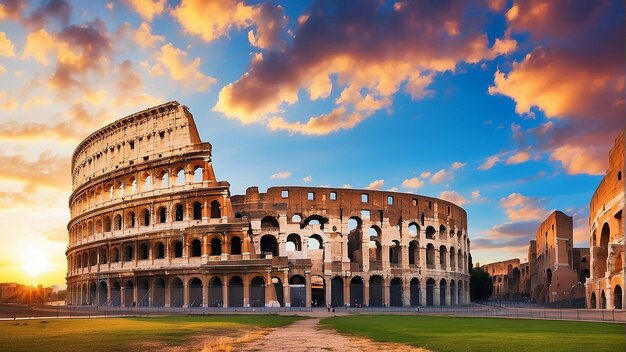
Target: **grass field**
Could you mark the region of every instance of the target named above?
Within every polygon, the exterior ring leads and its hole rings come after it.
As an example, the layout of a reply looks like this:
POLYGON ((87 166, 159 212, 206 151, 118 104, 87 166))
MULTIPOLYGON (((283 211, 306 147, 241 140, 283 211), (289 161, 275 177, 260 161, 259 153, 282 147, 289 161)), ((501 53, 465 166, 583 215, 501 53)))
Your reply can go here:
POLYGON ((403 343, 436 351, 504 351, 508 352, 525 351, 608 351, 613 352, 626 350, 625 324, 566 321, 508 319, 498 318, 435 317, 433 316, 395 316, 351 316, 327 318, 321 321, 321 325, 335 329, 341 333, 367 337, 378 341, 403 343))
POLYGON ((284 326, 300 318, 288 316, 266 315, 213 315, 211 316, 182 316, 139 318, 74 319, 30 320, 0 322, 0 351, 26 351, 30 352, 43 351, 87 351, 91 352, 131 350, 132 347, 143 346, 142 351, 146 350, 146 342, 151 343, 153 348, 158 349, 158 346, 173 346, 189 343, 191 336, 201 334, 206 337, 239 334, 244 330, 284 326))

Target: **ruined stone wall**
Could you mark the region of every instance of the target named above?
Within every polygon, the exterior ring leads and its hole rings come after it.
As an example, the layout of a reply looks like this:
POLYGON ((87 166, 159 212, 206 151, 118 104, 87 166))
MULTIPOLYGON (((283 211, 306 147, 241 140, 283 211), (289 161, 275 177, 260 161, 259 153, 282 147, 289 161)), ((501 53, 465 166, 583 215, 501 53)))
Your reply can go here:
POLYGON ((625 251, 623 211, 625 205, 624 176, 626 172, 624 165, 625 144, 624 139, 624 130, 618 136, 609 154, 609 165, 606 173, 591 199, 589 223, 590 229, 590 239, 591 275, 586 284, 587 307, 604 309, 623 308, 626 304, 626 300, 623 293, 626 282, 624 255, 625 251))
POLYGON ((67 274, 67 303, 115 306, 187 307, 306 307, 330 304, 334 306, 401 306, 465 304, 469 302, 469 278, 467 265, 470 245, 465 211, 451 203, 434 198, 393 192, 288 187, 271 188, 261 195, 255 187, 248 189, 246 196, 230 196, 229 182, 216 180, 211 159, 211 145, 200 140, 193 118, 185 107, 174 101, 123 118, 95 132, 78 145, 72 159, 73 191, 69 200, 71 215, 68 225, 67 274))

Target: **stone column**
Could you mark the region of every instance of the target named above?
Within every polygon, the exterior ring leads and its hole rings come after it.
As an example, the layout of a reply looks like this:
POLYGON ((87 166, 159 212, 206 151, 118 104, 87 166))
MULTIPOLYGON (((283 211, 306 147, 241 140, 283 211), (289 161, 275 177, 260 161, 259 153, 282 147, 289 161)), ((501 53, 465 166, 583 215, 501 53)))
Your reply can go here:
POLYGON ((390 293, 391 295, 390 289, 390 285, 385 279, 383 286, 383 303, 385 307, 390 307, 390 293))
POLYGON ((290 287, 288 279, 288 272, 284 272, 283 279, 283 290, 284 306, 287 307, 291 307, 290 298, 290 287))
POLYGON ((223 307, 228 307, 228 286, 227 275, 223 275, 223 282, 222 291, 223 307))
POLYGON ((250 287, 249 282, 247 279, 247 277, 244 277, 243 284, 243 296, 244 294, 243 301, 243 306, 246 307, 250 307, 250 305, 249 300, 250 302, 249 291, 250 287))
POLYGON ((186 278, 185 277, 185 281, 183 284, 183 308, 188 308, 189 306, 189 288, 188 283, 186 278))
POLYGON ((272 282, 272 278, 270 273, 266 274, 265 282, 266 280, 265 289, 265 300, 264 304, 265 308, 270 306, 270 302, 275 301, 277 301, 277 299, 274 288, 274 284, 272 282))
POLYGON ((312 294, 311 293, 311 277, 310 273, 305 273, 305 289, 306 303, 306 307, 311 307, 312 294))
POLYGON ((121 285, 120 290, 120 305, 121 307, 125 307, 126 306, 125 297, 125 285, 121 285))
POLYGON ((381 255, 382 265, 382 269, 384 272, 388 272, 391 266, 390 261, 389 250, 390 246, 386 244, 381 243, 381 255))
POLYGON ((433 287, 433 302, 434 306, 439 306, 440 304, 440 287, 438 282, 435 282, 434 286, 433 287))
POLYGON ((410 298, 411 291, 410 288, 410 281, 404 280, 403 279, 402 288, 402 306, 405 307, 409 307, 411 303, 410 298))
POLYGON ((363 289, 363 305, 369 307, 370 303, 370 302, 369 281, 365 282, 364 280, 363 289))
POLYGON ((346 278, 344 278, 344 305, 350 306, 351 301, 350 300, 350 281, 346 278))

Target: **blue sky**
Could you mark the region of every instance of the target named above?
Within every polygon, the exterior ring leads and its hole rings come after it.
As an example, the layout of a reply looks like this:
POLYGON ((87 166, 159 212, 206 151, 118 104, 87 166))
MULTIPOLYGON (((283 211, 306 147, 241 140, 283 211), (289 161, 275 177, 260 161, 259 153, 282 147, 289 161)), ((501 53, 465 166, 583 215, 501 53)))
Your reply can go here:
POLYGON ((366 188, 416 193, 448 199, 467 209, 473 261, 484 263, 516 257, 525 260, 528 244, 538 224, 555 208, 574 216, 575 246, 588 246, 588 203, 607 166, 609 149, 624 123, 624 3, 617 1, 486 1, 482 2, 326 1, 182 1, 142 0, 81 2, 0 0, 0 189, 0 221, 9 225, 0 236, 7 245, 0 249, 0 281, 63 284, 70 186, 69 156, 81 139, 108 122, 172 99, 190 107, 202 138, 213 144, 216 177, 230 182, 232 195, 244 192, 248 186, 300 185, 366 188), (32 255, 40 256, 47 270, 36 272, 25 270, 32 255))

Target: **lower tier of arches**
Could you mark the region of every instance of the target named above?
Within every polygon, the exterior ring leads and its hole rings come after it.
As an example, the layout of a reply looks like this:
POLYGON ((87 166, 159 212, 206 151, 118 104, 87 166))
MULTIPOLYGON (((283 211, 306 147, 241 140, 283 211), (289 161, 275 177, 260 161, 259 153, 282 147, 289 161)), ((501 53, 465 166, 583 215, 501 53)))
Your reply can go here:
POLYGON ((327 307, 385 307, 442 306, 469 304, 469 281, 467 277, 461 279, 445 278, 439 279, 414 277, 410 278, 376 275, 372 275, 367 278, 356 276, 349 277, 302 274, 289 274, 285 272, 244 274, 197 274, 138 276, 114 276, 94 278, 75 278, 68 282, 67 295, 67 303, 73 305, 88 305, 122 307, 327 307))

